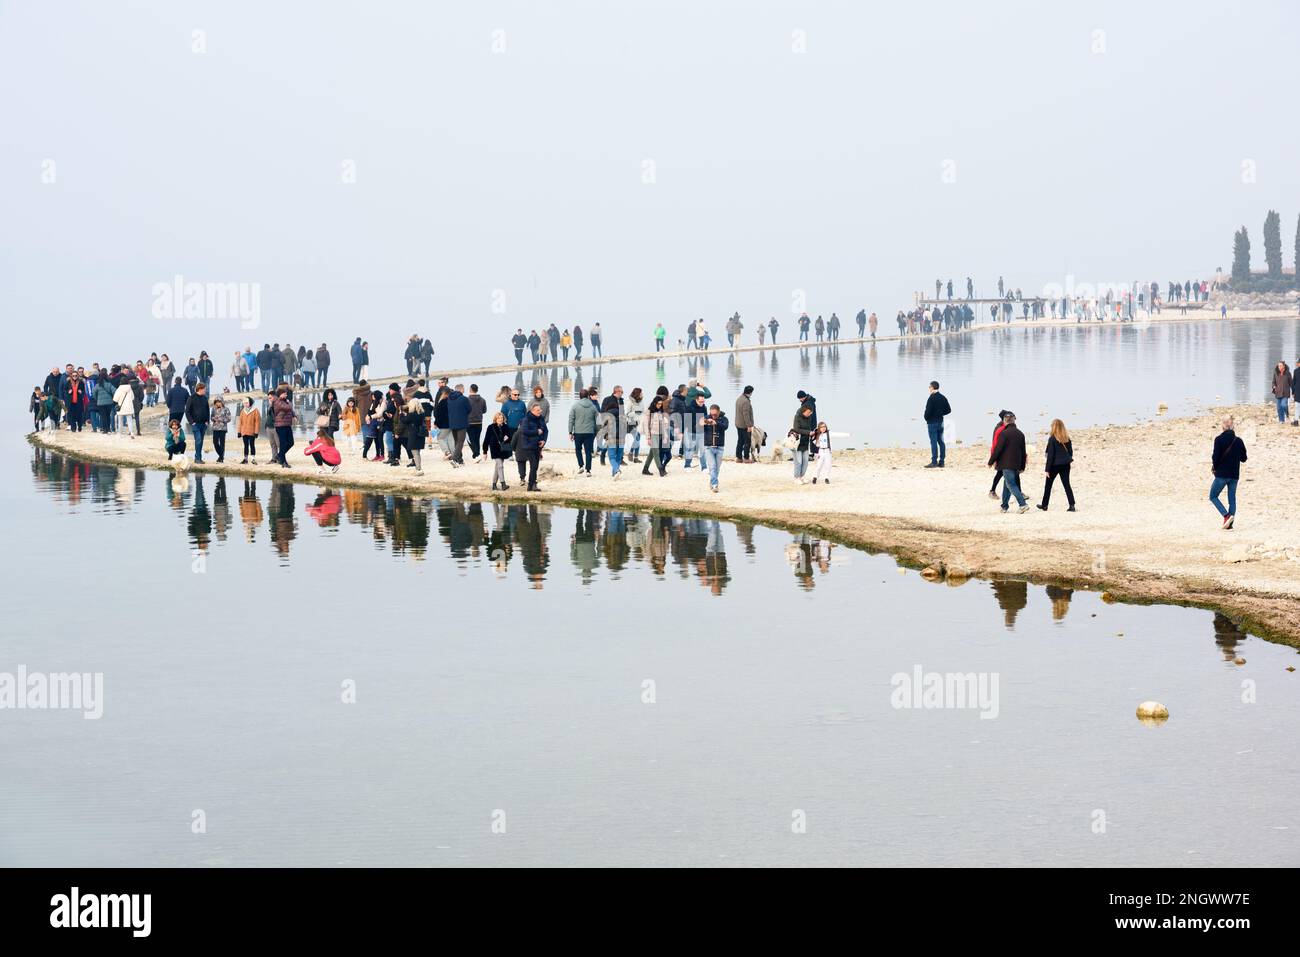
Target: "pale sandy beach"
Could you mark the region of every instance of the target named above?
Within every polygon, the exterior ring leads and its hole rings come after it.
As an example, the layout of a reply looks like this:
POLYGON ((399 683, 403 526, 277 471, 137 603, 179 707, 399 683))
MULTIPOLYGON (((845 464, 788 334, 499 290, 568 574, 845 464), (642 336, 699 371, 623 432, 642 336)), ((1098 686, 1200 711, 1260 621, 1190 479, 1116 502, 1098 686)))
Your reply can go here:
MULTIPOLYGON (((711 495, 705 476, 673 459, 666 479, 629 464, 619 482, 597 466, 594 477, 577 477, 572 451, 553 447, 543 457, 539 493, 527 493, 516 483, 505 493, 491 493, 491 464, 479 463, 456 469, 428 451, 424 476, 345 453, 339 473, 322 476, 297 445, 291 455, 292 471, 269 465, 191 465, 192 471, 425 495, 488 498, 694 513, 800 529, 873 550, 884 550, 955 585, 968 576, 1012 576, 1105 590, 1121 599, 1199 604, 1224 610, 1273 638, 1300 645, 1300 539, 1281 517, 1290 513, 1293 492, 1287 478, 1300 451, 1300 429, 1278 424, 1272 408, 1259 405, 1232 409, 1250 454, 1240 483, 1237 527, 1226 533, 1208 499, 1210 450, 1222 411, 1143 424, 1075 430, 1074 484, 1080 511, 1068 514, 1059 483, 1048 513, 1002 514, 986 494, 991 477, 985 447, 950 447, 946 470, 924 470, 927 451, 896 447, 836 453, 832 485, 795 484, 789 463, 723 464, 720 493, 711 495)), ((33 434, 33 443, 82 458, 124 465, 168 469, 160 435, 147 433, 139 439, 62 431, 33 434)), ((1042 494, 1042 435, 1030 435, 1030 467, 1021 481, 1031 504, 1042 494)))

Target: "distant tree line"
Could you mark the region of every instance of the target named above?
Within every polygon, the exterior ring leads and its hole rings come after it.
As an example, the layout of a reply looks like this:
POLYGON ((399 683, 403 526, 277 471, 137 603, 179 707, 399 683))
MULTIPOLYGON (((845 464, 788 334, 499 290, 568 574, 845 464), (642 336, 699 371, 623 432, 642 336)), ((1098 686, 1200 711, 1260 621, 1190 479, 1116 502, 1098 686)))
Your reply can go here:
POLYGON ((1246 226, 1242 226, 1234 233, 1231 286, 1234 291, 1253 292, 1276 292, 1300 287, 1300 217, 1298 217, 1294 245, 1294 260, 1298 267, 1290 278, 1283 276, 1283 259, 1280 215, 1275 210, 1269 210, 1264 221, 1263 229, 1266 272, 1261 275, 1251 275, 1251 245, 1246 226))

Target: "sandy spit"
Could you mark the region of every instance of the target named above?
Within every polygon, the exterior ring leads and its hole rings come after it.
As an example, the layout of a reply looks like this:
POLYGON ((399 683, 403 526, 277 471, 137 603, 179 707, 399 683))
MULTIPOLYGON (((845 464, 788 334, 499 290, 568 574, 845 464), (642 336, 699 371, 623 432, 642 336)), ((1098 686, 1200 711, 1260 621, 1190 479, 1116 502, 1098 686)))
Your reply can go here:
MULTIPOLYGON (((366 461, 344 449, 344 462, 338 474, 321 475, 297 445, 290 454, 291 470, 270 466, 217 465, 212 459, 192 471, 425 496, 513 500, 703 515, 802 530, 872 551, 884 551, 952 586, 970 577, 1013 577, 1107 592, 1118 600, 1186 604, 1222 610, 1254 633, 1300 647, 1300 535, 1291 523, 1294 465, 1300 455, 1300 428, 1277 424, 1272 408, 1262 404, 1134 425, 1100 427, 1075 431, 1074 485, 1080 511, 1069 514, 1058 482, 1048 512, 1004 513, 986 496, 992 474, 986 466, 987 448, 950 447, 947 469, 925 470, 929 450, 889 448, 836 452, 831 485, 796 484, 789 463, 741 465, 728 458, 722 469, 720 494, 710 494, 706 476, 674 459, 665 479, 628 464, 619 482, 598 466, 593 477, 579 477, 571 450, 549 448, 543 459, 539 493, 525 493, 509 463, 510 491, 491 493, 491 464, 477 463, 456 470, 435 451, 425 452, 425 474, 366 461), (1239 485, 1237 529, 1225 533, 1208 498, 1211 444, 1223 411, 1233 411, 1250 454, 1239 485)), ((31 434, 31 443, 87 460, 168 470, 159 433, 137 439, 62 431, 31 434)), ((1041 499, 1043 435, 1030 435, 1030 466, 1022 482, 1031 504, 1041 499)))

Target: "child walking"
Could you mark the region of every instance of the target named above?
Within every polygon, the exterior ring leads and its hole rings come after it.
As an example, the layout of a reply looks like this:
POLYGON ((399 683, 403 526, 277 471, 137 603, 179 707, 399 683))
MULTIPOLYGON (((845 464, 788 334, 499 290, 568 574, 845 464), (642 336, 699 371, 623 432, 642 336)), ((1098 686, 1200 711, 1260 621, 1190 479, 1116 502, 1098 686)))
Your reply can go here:
POLYGON ((814 438, 814 445, 817 450, 816 467, 813 479, 813 485, 817 484, 820 479, 823 484, 829 484, 830 473, 832 465, 831 445, 829 428, 827 422, 823 421, 818 424, 814 438))

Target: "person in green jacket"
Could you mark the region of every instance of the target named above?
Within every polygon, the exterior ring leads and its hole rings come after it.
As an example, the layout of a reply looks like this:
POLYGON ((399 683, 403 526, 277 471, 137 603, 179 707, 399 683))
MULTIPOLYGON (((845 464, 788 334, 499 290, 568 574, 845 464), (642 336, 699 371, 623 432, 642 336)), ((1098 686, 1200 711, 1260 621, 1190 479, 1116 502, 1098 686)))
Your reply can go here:
POLYGON ((662 323, 658 323, 655 328, 654 335, 656 346, 656 352, 664 350, 664 343, 666 335, 666 330, 662 323))
POLYGON ((568 420, 568 431, 573 442, 578 464, 578 475, 591 476, 591 470, 595 437, 598 423, 598 408, 591 400, 590 392, 583 388, 570 410, 568 420))
POLYGON ((168 429, 165 435, 164 445, 169 461, 176 456, 183 457, 186 450, 185 436, 179 421, 173 419, 169 423, 168 429))

